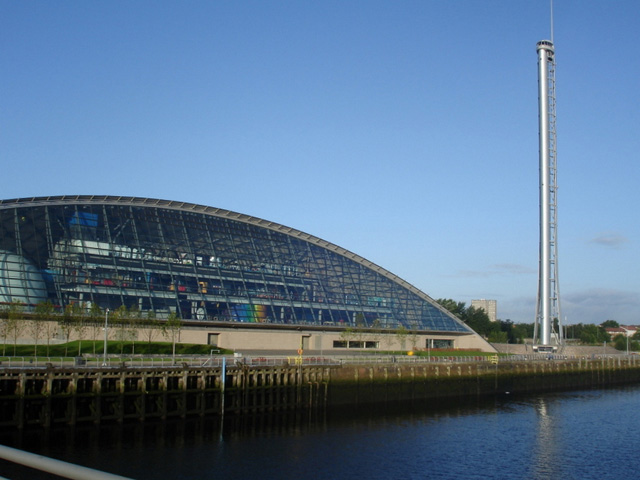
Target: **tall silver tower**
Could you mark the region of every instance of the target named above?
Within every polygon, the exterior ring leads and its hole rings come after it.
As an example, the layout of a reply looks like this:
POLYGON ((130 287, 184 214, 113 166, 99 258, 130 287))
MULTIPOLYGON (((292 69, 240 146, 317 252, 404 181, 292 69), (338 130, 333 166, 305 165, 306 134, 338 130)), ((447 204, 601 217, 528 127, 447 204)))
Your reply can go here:
POLYGON ((536 317, 534 332, 534 351, 555 351, 563 344, 561 320, 557 252, 557 196, 556 133, 555 69, 554 46, 552 41, 544 40, 537 43, 539 96, 539 153, 540 175, 540 215, 539 276, 536 317), (558 331, 553 327, 556 319, 558 323, 558 331))

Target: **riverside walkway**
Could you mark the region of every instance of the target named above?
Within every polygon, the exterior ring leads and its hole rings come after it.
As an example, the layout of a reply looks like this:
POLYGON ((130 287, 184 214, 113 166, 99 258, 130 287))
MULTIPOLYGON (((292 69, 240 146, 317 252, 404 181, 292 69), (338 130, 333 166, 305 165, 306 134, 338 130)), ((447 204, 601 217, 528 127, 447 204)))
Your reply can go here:
POLYGON ((269 353, 234 356, 213 356, 189 355, 172 357, 164 355, 109 355, 106 359, 102 356, 85 355, 81 357, 0 357, 0 370, 8 368, 32 369, 55 368, 106 368, 173 367, 177 366, 192 367, 220 367, 225 363, 229 366, 237 365, 258 366, 308 365, 356 365, 360 364, 373 365, 391 364, 406 365, 461 363, 484 363, 553 360, 566 360, 612 358, 619 358, 623 356, 619 352, 603 354, 600 352, 580 355, 523 353, 504 356, 492 355, 464 356, 451 355, 425 356, 391 355, 299 355, 294 354, 286 355, 269 353))

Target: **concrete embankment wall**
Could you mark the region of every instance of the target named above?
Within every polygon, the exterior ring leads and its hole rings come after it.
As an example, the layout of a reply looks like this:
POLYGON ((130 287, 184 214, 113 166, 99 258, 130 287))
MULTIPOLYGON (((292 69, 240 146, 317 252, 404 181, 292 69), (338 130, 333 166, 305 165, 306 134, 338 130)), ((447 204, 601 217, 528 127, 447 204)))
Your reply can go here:
POLYGON ((628 384, 640 382, 640 359, 619 356, 599 359, 553 360, 489 363, 468 363, 367 366, 346 367, 332 371, 327 403, 333 405, 366 404, 396 401, 481 396, 507 393, 526 393, 580 389, 628 384))
POLYGON ((281 411, 323 404, 326 396, 329 373, 327 367, 309 366, 258 366, 236 365, 223 369, 219 367, 191 367, 187 366, 165 367, 63 368, 50 366, 46 368, 5 368, 0 371, 0 427, 26 427, 31 425, 50 426, 66 424, 138 421, 176 417, 234 414, 281 411))
POLYGON ((482 396, 506 393, 521 393, 602 387, 640 382, 640 358, 619 356, 598 359, 544 360, 513 362, 426 363, 362 365, 295 365, 267 366, 235 365, 223 370, 219 367, 172 367, 66 368, 21 369, 5 368, 0 371, 0 427, 51 426, 61 424, 142 421, 147 419, 228 414, 263 413, 297 409, 314 409, 341 406, 482 396))

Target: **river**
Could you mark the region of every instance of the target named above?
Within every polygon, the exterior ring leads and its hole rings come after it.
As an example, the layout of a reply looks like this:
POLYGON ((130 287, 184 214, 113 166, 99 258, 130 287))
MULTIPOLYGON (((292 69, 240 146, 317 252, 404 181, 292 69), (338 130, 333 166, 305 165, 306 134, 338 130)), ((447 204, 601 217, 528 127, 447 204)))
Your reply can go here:
MULTIPOLYGON (((637 446, 640 442, 640 386, 523 396, 506 395, 480 401, 442 405, 403 406, 399 408, 380 408, 375 411, 344 411, 315 415, 285 415, 242 418, 206 419, 95 427, 57 428, 45 433, 40 429, 21 432, 0 432, 0 440, 3 444, 138 479, 284 479, 288 480, 339 479, 556 479, 569 480, 636 478, 639 464, 637 446)), ((0 476, 16 480, 57 478, 0 462, 0 476)))

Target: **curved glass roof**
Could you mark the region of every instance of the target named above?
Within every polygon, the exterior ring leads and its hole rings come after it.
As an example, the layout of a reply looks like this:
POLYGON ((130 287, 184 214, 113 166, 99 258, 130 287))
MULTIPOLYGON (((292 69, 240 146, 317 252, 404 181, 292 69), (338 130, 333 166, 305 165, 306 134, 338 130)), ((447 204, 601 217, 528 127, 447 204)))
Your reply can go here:
MULTIPOLYGON (((351 252, 324 240, 279 224, 222 209, 187 203, 145 198, 106 196, 55 196, 0 201, 0 250, 18 262, 3 262, 0 281, 12 287, 29 264, 31 280, 36 269, 46 285, 47 298, 57 305, 78 304, 86 308, 93 306, 114 309, 123 305, 130 309, 152 312, 159 318, 166 318, 173 312, 182 318, 197 321, 385 328, 440 332, 473 333, 467 326, 438 305, 429 296, 385 269, 351 252)), ((12 294, 10 287, 0 300, 34 304, 42 300, 42 288, 31 299, 28 287, 16 285, 12 294)))

